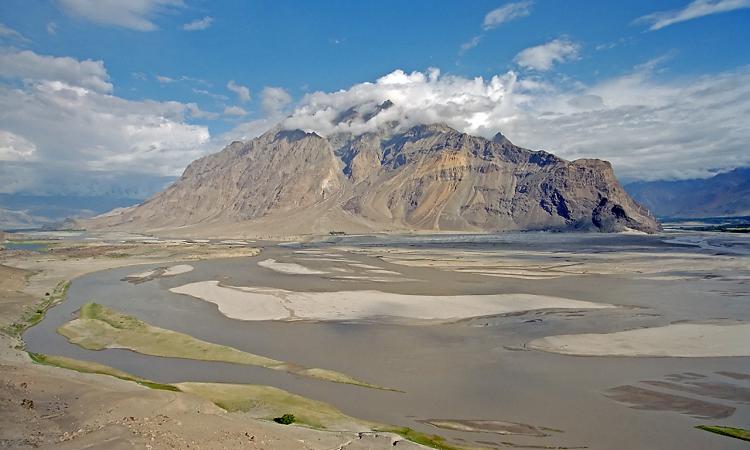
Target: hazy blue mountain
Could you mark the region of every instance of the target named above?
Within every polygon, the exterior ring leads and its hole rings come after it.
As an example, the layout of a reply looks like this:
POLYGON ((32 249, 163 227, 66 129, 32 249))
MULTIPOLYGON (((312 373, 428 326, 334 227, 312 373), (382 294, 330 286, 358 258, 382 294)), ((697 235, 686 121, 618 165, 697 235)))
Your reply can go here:
POLYGON ((81 181, 77 181, 71 176, 57 183, 49 182, 32 185, 20 192, 8 193, 0 193, 0 230, 41 227, 61 222, 69 218, 86 218, 106 212, 116 208, 131 206, 142 202, 161 190, 174 180, 174 177, 128 177, 124 176, 96 179, 81 177, 81 181))
POLYGON ((750 168, 741 168, 706 179, 696 179, 672 181, 635 182, 624 185, 627 192, 638 202, 659 217, 698 217, 741 216, 750 215, 750 168))

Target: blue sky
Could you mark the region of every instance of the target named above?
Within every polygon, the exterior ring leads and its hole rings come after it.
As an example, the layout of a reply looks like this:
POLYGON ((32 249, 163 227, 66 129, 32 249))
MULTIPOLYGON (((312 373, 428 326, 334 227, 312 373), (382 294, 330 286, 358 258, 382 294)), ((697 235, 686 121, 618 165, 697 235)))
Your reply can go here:
MULTIPOLYGON (((65 163, 93 173, 132 171, 150 175, 175 175, 193 158, 217 150, 230 138, 250 138, 310 102, 309 93, 327 93, 375 81, 395 70, 427 74, 430 68, 439 68, 441 80, 426 89, 454 98, 463 83, 481 75, 485 84, 498 75, 506 102, 513 87, 513 107, 491 112, 488 122, 476 126, 477 107, 455 113, 472 115, 463 130, 488 135, 501 130, 519 145, 550 150, 566 157, 601 157, 613 160, 620 175, 628 179, 681 178, 699 176, 750 164, 742 143, 747 141, 748 105, 744 95, 750 61, 750 0, 590 1, 586 0, 486 1, 338 1, 66 0, 4 0, 0 5, 0 34, 6 69, 0 68, 0 86, 8 92, 0 100, 4 110, 15 110, 14 102, 60 105, 61 90, 43 91, 45 83, 62 80, 66 86, 90 89, 92 93, 76 91, 82 108, 94 101, 97 116, 72 120, 69 127, 80 127, 80 140, 61 138, 51 126, 26 124, 36 114, 0 116, 0 181, 21 166, 32 179, 38 167, 65 163), (687 126, 685 117, 694 113, 687 103, 706 101, 704 93, 712 89, 733 108, 713 117, 737 117, 736 123, 708 118, 702 122, 716 138, 691 138, 677 123, 687 126), (611 146, 606 137, 580 131, 598 128, 592 118, 607 117, 614 124, 624 119, 618 113, 631 118, 638 114, 666 125, 649 128, 638 122, 625 123, 623 135, 640 134, 635 151, 611 146), (106 120, 139 116, 127 130, 105 137, 106 120), (112 87, 96 87, 74 78, 87 74, 112 87), (596 104, 584 112, 564 106, 593 99, 596 104), (671 132, 647 142, 650 134, 666 126, 671 132), (643 155, 657 155, 650 163, 644 164, 643 155), (133 146, 113 144, 133 138, 133 146), (732 136, 725 143, 718 135, 732 136)), ((330 108, 362 100, 324 98, 330 108)), ((53 124, 70 119, 70 111, 63 109, 53 124)), ((18 180, 6 180, 6 186, 26 189, 18 180)), ((374 101, 382 91, 373 91, 364 100, 374 101)), ((296 123, 322 125, 299 119, 296 123)))

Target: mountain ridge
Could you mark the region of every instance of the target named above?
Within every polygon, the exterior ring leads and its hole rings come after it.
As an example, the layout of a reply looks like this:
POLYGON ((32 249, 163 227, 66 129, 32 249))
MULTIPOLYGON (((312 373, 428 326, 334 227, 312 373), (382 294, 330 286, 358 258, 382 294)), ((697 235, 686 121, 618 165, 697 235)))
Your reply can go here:
POLYGON ((630 183, 624 186, 630 195, 661 217, 679 217, 686 218, 744 216, 750 215, 750 168, 737 168, 728 172, 721 173, 705 179, 693 179, 670 181, 646 181, 630 183))
POLYGON ((628 228, 652 233, 660 226, 647 210, 633 201, 622 189, 607 161, 584 159, 569 162, 550 153, 516 147, 500 133, 492 140, 463 133, 442 124, 416 125, 404 131, 323 137, 313 132, 275 128, 248 142, 235 141, 219 152, 193 161, 175 183, 143 204, 112 215, 83 222, 89 228, 137 229, 141 231, 258 236, 326 233, 330 231, 361 232, 386 231, 480 231, 545 230, 622 231, 628 228))

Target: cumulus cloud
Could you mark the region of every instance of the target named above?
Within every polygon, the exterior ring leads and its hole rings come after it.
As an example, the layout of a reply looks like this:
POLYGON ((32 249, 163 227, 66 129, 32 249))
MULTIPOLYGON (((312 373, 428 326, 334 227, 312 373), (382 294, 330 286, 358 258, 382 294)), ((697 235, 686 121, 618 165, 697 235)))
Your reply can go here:
POLYGON ((0 50, 0 77, 13 79, 50 80, 60 81, 65 83, 99 92, 108 92, 112 91, 112 85, 109 81, 109 76, 105 69, 102 61, 85 60, 81 61, 68 57, 59 57, 43 55, 39 55, 31 51, 11 52, 0 50))
POLYGON ((635 23, 648 24, 651 31, 658 30, 671 25, 710 15, 728 12, 736 10, 750 8, 750 0, 694 0, 683 8, 673 10, 657 12, 636 19, 635 23))
POLYGON ((325 135, 341 132, 359 134, 373 131, 392 122, 397 122, 401 128, 407 128, 416 124, 442 122, 459 129, 478 134, 487 126, 495 127, 513 114, 507 108, 512 104, 506 97, 512 93, 516 77, 513 73, 494 77, 486 81, 480 77, 470 79, 454 76, 441 76, 438 69, 430 69, 427 73, 417 72, 407 73, 397 70, 371 83, 356 84, 349 89, 330 93, 318 92, 305 95, 291 116, 283 122, 287 128, 299 128, 325 135), (341 121, 342 114, 353 109, 359 113, 353 120, 341 121), (379 106, 389 99, 394 105, 375 114, 379 106))
MULTIPOLYGON (((30 52, 1 54, 0 64, 3 78, 22 78, 24 83, 0 83, 0 108, 3 112, 0 136, 1 159, 23 163, 26 171, 32 178, 35 171, 59 171, 61 176, 71 170, 81 171, 130 172, 158 175, 178 175, 190 161, 206 153, 210 137, 207 127, 190 124, 185 120, 189 117, 204 114, 196 105, 177 102, 139 101, 128 100, 112 95, 112 85, 107 82, 109 77, 102 63, 41 55, 30 52)), ((5 179, 14 173, 5 171, 0 176, 0 186, 10 181, 5 179)))
POLYGON ((518 18, 524 17, 530 15, 533 1, 523 1, 519 2, 508 3, 487 13, 483 22, 483 28, 487 30, 498 27, 502 24, 518 18))
POLYGON ((288 92, 282 88, 278 87, 265 87, 261 93, 261 106, 266 115, 273 117, 273 116, 277 116, 292 102, 292 98, 288 92))
POLYGON ((514 59, 518 65, 527 69, 532 69, 540 71, 545 71, 549 70, 556 64, 574 60, 579 57, 580 45, 567 38, 562 37, 538 46, 527 48, 518 53, 514 59))
POLYGON ((182 26, 183 30, 190 31, 197 31, 204 30, 210 27, 214 20, 213 17, 207 16, 201 19, 197 19, 185 24, 182 26))
POLYGON ((69 14, 102 25, 111 25, 139 31, 151 31, 159 28, 153 21, 156 16, 177 7, 184 6, 183 0, 57 0, 58 5, 69 14))
POLYGON ((245 86, 237 84, 234 80, 230 80, 227 85, 227 89, 235 93, 240 101, 244 103, 250 101, 251 97, 250 90, 245 86))
POLYGON ((397 70, 373 82, 356 84, 348 89, 329 93, 317 92, 306 95, 282 125, 289 129, 297 128, 326 135, 342 132, 357 134, 374 131, 386 125, 401 130, 422 123, 444 123, 463 132, 490 138, 500 130, 516 144, 533 149, 544 149, 570 159, 586 157, 602 158, 612 161, 618 174, 626 179, 686 178, 708 176, 715 171, 750 165, 750 154, 747 150, 750 129, 745 123, 750 107, 750 68, 703 77, 669 82, 656 80, 653 75, 657 61, 633 69, 630 73, 590 86, 577 84, 572 88, 519 77, 513 71, 487 79, 443 76, 436 70, 407 73, 397 70), (389 109, 379 108, 387 99, 394 103, 389 109), (342 120, 352 110, 358 113, 342 120))
POLYGON ((242 108, 238 106, 228 106, 224 109, 224 113, 225 115, 234 116, 243 116, 247 114, 247 111, 242 108))

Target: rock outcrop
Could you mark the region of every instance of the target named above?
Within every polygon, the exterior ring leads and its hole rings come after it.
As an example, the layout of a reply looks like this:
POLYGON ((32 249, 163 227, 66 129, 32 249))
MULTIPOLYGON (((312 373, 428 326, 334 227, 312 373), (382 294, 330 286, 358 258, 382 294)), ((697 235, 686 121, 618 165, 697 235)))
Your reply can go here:
POLYGON ((660 225, 649 212, 631 199, 618 182, 608 161, 585 159, 570 162, 549 153, 518 148, 500 133, 492 140, 461 133, 442 124, 416 126, 403 132, 322 137, 314 133, 276 129, 248 142, 234 142, 220 152, 192 162, 178 181, 143 204, 85 222, 88 228, 112 228, 142 231, 170 230, 179 234, 269 236, 310 233, 425 230, 464 231, 551 230, 619 231, 631 229, 653 233, 660 225))

